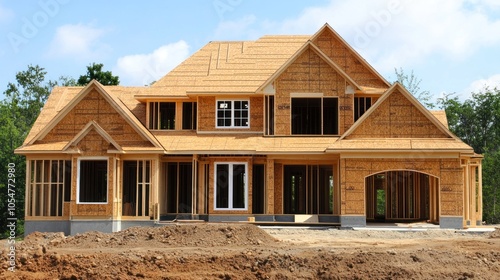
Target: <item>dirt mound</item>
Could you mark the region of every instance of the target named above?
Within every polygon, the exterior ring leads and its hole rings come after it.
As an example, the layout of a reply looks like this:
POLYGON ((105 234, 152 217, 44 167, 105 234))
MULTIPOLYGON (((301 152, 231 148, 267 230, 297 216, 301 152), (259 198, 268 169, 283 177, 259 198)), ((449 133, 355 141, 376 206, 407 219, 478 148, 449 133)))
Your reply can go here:
POLYGON ((194 247, 198 246, 209 247, 225 246, 229 245, 240 246, 250 245, 267 246, 275 244, 277 241, 267 233, 256 226, 243 224, 175 224, 159 227, 134 227, 118 232, 109 234, 93 231, 68 237, 62 240, 56 240, 51 245, 55 247, 64 248, 68 247, 75 248, 86 248, 90 247, 97 248, 103 247, 110 248, 120 247, 121 248, 133 248, 138 246, 157 247, 194 247))
POLYGON ((494 230, 490 235, 490 238, 500 238, 500 227, 495 228, 495 232, 494 230))
MULTIPOLYGON (((275 228, 263 230, 249 224, 184 224, 159 227, 138 227, 111 234, 92 232, 66 237, 61 233, 34 233, 16 244, 16 272, 7 271, 7 253, 4 248, 1 257, 0 279, 217 279, 472 279, 498 279, 500 269, 500 238, 491 239, 489 234, 483 235, 442 232, 430 232, 429 236, 410 232, 391 235, 386 232, 332 230, 280 229, 275 228), (410 235, 404 239, 399 235, 410 235)), ((498 236, 498 230, 492 234, 498 236)))

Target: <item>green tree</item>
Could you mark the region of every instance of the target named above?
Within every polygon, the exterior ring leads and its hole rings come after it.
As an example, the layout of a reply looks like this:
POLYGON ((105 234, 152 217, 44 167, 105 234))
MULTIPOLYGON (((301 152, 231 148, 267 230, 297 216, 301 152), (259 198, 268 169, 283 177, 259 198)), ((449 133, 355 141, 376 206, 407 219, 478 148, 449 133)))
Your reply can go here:
MULTIPOLYGON (((15 165, 15 183, 16 217, 21 220, 17 228, 17 235, 23 235, 24 202, 25 186, 25 157, 13 153, 17 147, 21 146, 29 131, 39 114, 55 82, 45 82, 45 77, 47 73, 44 69, 38 66, 29 65, 27 71, 23 71, 16 73, 16 83, 9 83, 4 94, 6 99, 0 102, 0 160, 3 172, 0 173, 0 200, 2 204, 1 219, 7 222, 6 200, 7 202, 7 167, 9 163, 15 165)), ((5 234, 7 230, 6 223, 2 223, 1 233, 5 234)))
POLYGON ((421 79, 417 78, 412 70, 410 74, 405 74, 404 70, 400 67, 399 70, 395 67, 396 81, 394 82, 398 82, 401 84, 418 100, 425 106, 431 109, 435 107, 435 105, 432 101, 432 97, 431 93, 427 90, 421 90, 420 87, 421 79))
POLYGON ((92 63, 91 65, 87 66, 87 72, 85 75, 81 75, 77 81, 77 85, 84 86, 91 82, 94 79, 104 85, 118 85, 119 83, 119 77, 117 76, 113 76, 112 72, 110 71, 104 71, 102 70, 103 66, 103 64, 92 63))
POLYGON ((77 86, 79 86, 78 85, 77 81, 73 78, 68 76, 60 76, 59 79, 60 80, 56 82, 55 85, 64 87, 77 86))
POLYGON ((472 147, 476 153, 484 154, 487 150, 493 151, 498 149, 500 144, 500 91, 496 88, 492 90, 486 87, 482 92, 477 93, 473 93, 471 98, 461 102, 457 97, 445 96, 437 101, 443 109, 445 109, 450 129, 456 135, 472 147))
POLYGON ((484 155, 483 166, 483 220, 489 223, 500 223, 500 174, 497 167, 500 166, 500 90, 496 88, 492 89, 486 88, 481 91, 472 94, 471 98, 462 102, 455 96, 448 95, 438 100, 441 107, 445 109, 450 129, 456 135, 473 148, 475 152, 484 155))
POLYGON ((497 150, 493 152, 486 153, 483 162, 483 220, 491 224, 496 224, 500 223, 500 172, 498 172, 498 166, 500 166, 500 150, 497 150))

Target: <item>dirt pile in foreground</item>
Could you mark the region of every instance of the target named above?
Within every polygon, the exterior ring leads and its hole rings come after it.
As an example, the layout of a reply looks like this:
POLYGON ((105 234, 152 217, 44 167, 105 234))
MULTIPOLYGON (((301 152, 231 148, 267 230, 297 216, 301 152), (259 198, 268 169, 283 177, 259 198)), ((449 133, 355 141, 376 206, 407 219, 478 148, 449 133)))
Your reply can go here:
MULTIPOLYGON (((183 224, 153 228, 132 228, 112 234, 93 232, 66 237, 59 233, 34 233, 19 244, 16 252, 18 265, 14 273, 8 272, 5 265, 0 272, 0 279, 347 279, 500 279, 500 240, 498 230, 490 234, 466 234, 449 231, 436 231, 425 233, 389 233, 369 231, 286 229, 263 229, 247 224, 183 224)), ((5 263, 4 254, 1 263, 5 263)))
POLYGON ((500 238, 500 227, 498 228, 496 228, 495 231, 492 232, 490 236, 490 238, 500 238))
POLYGON ((274 238, 259 228, 251 225, 225 224, 185 224, 181 225, 176 225, 157 227, 134 227, 116 233, 110 234, 95 231, 68 237, 63 239, 51 240, 53 246, 60 248, 84 247, 103 248, 133 248, 140 244, 151 248, 160 247, 213 247, 231 245, 239 246, 252 245, 270 245, 277 242, 274 238))

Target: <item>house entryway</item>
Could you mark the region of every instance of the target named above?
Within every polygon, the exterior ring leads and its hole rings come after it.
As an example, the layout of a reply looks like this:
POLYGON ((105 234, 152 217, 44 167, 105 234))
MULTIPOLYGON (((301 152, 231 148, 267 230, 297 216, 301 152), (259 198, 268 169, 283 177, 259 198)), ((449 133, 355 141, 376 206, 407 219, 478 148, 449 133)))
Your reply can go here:
POLYGON ((284 165, 284 171, 283 196, 284 214, 333 214, 333 188, 334 184, 333 171, 333 167, 329 165, 284 165))
POLYGON ((161 208, 160 209, 160 220, 191 219, 192 203, 193 168, 192 162, 164 162, 162 168, 162 172, 164 175, 164 180, 163 182, 164 188, 161 188, 160 193, 161 208))
POLYGON ((386 171, 371 175, 365 178, 366 202, 366 217, 367 221, 385 222, 393 222, 400 221, 404 222, 421 221, 439 222, 439 179, 431 175, 415 171, 401 170, 393 170, 391 171, 386 171))

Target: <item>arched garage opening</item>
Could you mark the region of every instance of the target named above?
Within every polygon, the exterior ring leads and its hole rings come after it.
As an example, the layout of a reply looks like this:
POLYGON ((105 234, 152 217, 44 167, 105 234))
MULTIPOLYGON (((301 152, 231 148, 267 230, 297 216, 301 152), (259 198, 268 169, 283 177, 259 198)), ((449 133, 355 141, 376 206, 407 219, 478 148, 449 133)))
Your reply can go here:
POLYGON ((386 171, 371 175, 365 178, 366 202, 366 215, 367 221, 388 222, 405 222, 422 221, 439 222, 439 179, 431 175, 415 171, 401 170, 393 170, 391 171, 386 171))

